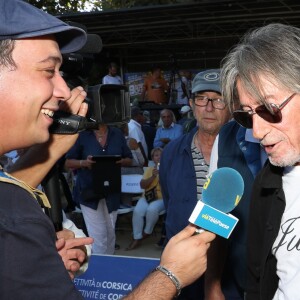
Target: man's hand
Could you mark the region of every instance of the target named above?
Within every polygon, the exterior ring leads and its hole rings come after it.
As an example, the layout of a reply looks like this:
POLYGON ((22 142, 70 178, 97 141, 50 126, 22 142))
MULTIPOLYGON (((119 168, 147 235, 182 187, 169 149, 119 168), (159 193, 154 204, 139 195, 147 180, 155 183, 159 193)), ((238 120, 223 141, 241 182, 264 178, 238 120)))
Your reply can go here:
MULTIPOLYGON (((196 226, 190 225, 172 238, 167 245, 161 257, 160 265, 166 268, 174 274, 180 282, 182 288, 193 282, 205 272, 207 261, 207 251, 212 240, 216 237, 215 234, 208 232, 204 232, 194 236, 196 226)), ((131 293, 123 298, 129 300, 143 299, 147 300, 154 299, 173 299, 176 293, 175 285, 172 282, 166 275, 158 271, 149 274, 131 293)))
POLYGON ((83 263, 85 262, 87 256, 86 249, 85 245, 89 245, 93 243, 93 239, 89 237, 81 238, 76 238, 73 232, 69 230, 65 229, 57 233, 58 239, 56 243, 56 247, 60 255, 69 274, 72 279, 74 278, 74 272, 78 271, 83 263))
POLYGON ((128 145, 130 150, 136 150, 140 147, 139 146, 137 142, 136 139, 132 138, 129 138, 129 140, 128 145))
POLYGON ((72 113, 73 114, 77 114, 81 116, 85 116, 87 112, 88 107, 87 103, 83 102, 87 95, 83 88, 81 86, 74 88, 71 92, 71 97, 67 100, 60 103, 60 110, 61 110, 72 113))
MULTIPOLYGON (((59 109, 73 114, 77 114, 81 116, 86 116, 88 109, 87 103, 83 102, 85 99, 87 94, 82 87, 75 87, 71 92, 71 97, 65 101, 60 103, 59 109)), ((69 135, 53 134, 49 142, 49 146, 55 147, 62 152, 62 155, 66 153, 75 142, 79 134, 69 135)))
POLYGON ((170 139, 168 138, 162 138, 159 140, 165 144, 168 144, 170 141, 170 139))
POLYGON ((169 270, 173 272, 180 282, 183 288, 193 282, 205 272, 207 265, 207 251, 210 245, 210 242, 217 236, 214 234, 206 231, 200 234, 194 235, 196 227, 192 225, 188 225, 187 227, 172 238, 167 245, 162 255, 160 264, 169 270))

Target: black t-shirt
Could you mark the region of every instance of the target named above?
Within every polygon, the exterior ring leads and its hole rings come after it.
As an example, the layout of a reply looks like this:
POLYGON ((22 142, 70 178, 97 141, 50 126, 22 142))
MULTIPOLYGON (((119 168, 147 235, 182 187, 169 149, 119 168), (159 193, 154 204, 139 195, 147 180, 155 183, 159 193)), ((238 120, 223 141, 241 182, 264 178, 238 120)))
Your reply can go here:
POLYGON ((40 299, 44 300, 73 299, 83 299, 81 295, 75 288, 65 268, 61 258, 56 249, 55 243, 56 235, 52 224, 49 218, 45 215, 35 199, 26 191, 21 188, 11 184, 0 182, 0 292, 0 298, 6 300, 10 299, 14 300, 19 299, 25 300, 40 299))

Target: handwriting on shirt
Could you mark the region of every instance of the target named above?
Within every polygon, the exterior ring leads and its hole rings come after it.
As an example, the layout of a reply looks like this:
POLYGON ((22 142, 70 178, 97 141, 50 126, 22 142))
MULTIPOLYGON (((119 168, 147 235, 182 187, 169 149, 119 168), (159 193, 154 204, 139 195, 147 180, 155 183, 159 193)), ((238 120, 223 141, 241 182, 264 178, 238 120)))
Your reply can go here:
POLYGON ((289 251, 297 250, 298 252, 300 249, 300 239, 298 235, 296 234, 298 233, 296 229, 299 225, 298 226, 296 225, 297 221, 300 221, 300 217, 296 217, 288 220, 284 223, 281 225, 280 229, 282 233, 282 236, 278 243, 278 244, 273 247, 273 253, 276 254, 278 250, 282 247, 286 246, 286 250, 289 251))

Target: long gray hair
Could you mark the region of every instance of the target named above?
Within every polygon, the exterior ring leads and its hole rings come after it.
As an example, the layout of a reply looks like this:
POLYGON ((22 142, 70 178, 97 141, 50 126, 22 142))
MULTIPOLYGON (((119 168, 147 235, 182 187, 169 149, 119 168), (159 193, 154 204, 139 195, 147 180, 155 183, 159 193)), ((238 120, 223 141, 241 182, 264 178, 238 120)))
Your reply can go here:
POLYGON ((300 93, 300 29, 292 26, 274 23, 276 24, 270 24, 254 30, 245 35, 237 46, 236 45, 222 61, 221 76, 221 83, 224 100, 226 100, 230 109, 233 109, 239 102, 236 85, 238 79, 249 94, 262 104, 266 104, 262 85, 260 79, 260 75, 266 75, 269 80, 274 84, 284 87, 292 92, 300 93))

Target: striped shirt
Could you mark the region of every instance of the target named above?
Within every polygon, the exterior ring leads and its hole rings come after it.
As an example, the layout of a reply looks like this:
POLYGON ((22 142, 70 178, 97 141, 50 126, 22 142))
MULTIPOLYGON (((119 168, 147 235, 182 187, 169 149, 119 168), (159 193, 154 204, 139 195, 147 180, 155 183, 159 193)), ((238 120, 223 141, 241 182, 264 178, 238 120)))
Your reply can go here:
POLYGON ((195 144, 195 140, 197 133, 196 133, 191 144, 191 149, 196 178, 197 186, 197 199, 201 199, 203 185, 206 182, 209 169, 209 164, 206 163, 201 151, 199 151, 195 144))

